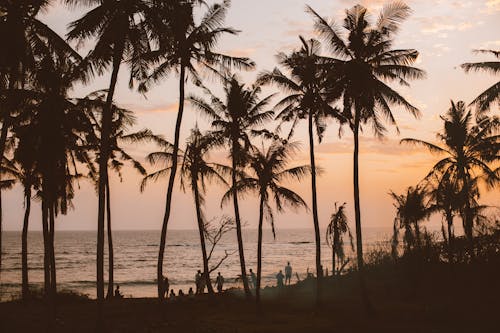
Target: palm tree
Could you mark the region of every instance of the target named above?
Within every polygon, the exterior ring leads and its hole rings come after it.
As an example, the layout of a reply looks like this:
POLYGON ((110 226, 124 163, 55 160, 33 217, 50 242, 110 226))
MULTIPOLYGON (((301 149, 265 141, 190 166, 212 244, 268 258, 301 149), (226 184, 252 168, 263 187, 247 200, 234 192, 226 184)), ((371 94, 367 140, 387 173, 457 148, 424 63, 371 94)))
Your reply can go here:
MULTIPOLYGON (((159 139, 149 130, 143 130, 132 133, 128 133, 129 129, 136 123, 136 119, 132 111, 117 106, 113 103, 112 108, 112 122, 110 134, 110 153, 108 165, 108 169, 115 172, 119 177, 120 181, 123 181, 122 170, 126 163, 142 175, 146 175, 146 171, 140 162, 134 158, 124 149, 123 145, 131 144, 145 143, 159 139)), ((97 156, 95 161, 99 162, 100 148, 100 138, 102 131, 102 112, 105 107, 105 95, 101 92, 95 92, 84 98, 77 100, 77 107, 81 108, 88 116, 92 123, 94 130, 87 135, 88 148, 95 151, 97 156)), ((106 184, 106 211, 108 250, 108 288, 106 298, 110 299, 113 295, 114 285, 114 259, 111 220, 111 191, 108 177, 106 184)), ((98 189, 98 178, 93 163, 89 163, 89 175, 98 189)))
POLYGON ((442 142, 442 147, 424 140, 405 138, 401 142, 425 147, 432 153, 444 155, 432 168, 426 178, 436 177, 452 183, 453 191, 457 191, 456 204, 458 204, 466 236, 471 243, 471 255, 473 243, 474 207, 477 206, 476 200, 479 196, 478 180, 484 180, 489 188, 495 187, 499 180, 499 168, 494 168, 496 162, 500 160, 498 153, 500 146, 500 138, 496 134, 500 128, 500 119, 496 117, 488 117, 479 113, 474 125, 472 111, 467 111, 465 103, 461 101, 455 104, 452 100, 450 109, 441 118, 444 122, 443 131, 437 134, 438 141, 442 142))
MULTIPOLYGON (((35 67, 36 58, 43 49, 42 45, 46 42, 50 43, 53 48, 65 49, 66 45, 60 37, 46 25, 39 21, 37 17, 38 13, 48 8, 51 2, 50 0, 5 0, 0 3, 0 37, 3 43, 9 47, 9 51, 0 53, 0 79, 2 87, 8 90, 2 96, 4 106, 1 119, 2 127, 0 134, 0 156, 4 156, 7 137, 14 123, 14 118, 19 108, 16 91, 23 88, 30 73, 35 67)), ((2 192, 0 188, 0 274, 2 261, 2 192)))
POLYGON ((140 0, 104 1, 100 0, 64 0, 68 4, 73 6, 80 5, 94 7, 81 18, 70 24, 70 31, 67 35, 68 40, 77 40, 81 43, 93 37, 98 39, 94 48, 89 54, 86 59, 90 73, 94 71, 101 73, 111 65, 112 70, 109 87, 102 119, 101 148, 99 167, 97 242, 97 300, 104 300, 104 231, 106 186, 108 177, 107 168, 111 151, 110 140, 112 121, 112 103, 121 63, 125 61, 131 66, 131 85, 135 75, 139 76, 143 71, 142 62, 137 60, 139 56, 149 50, 149 40, 147 32, 140 21, 147 10, 146 0, 140 0))
POLYGON ((313 39, 307 41, 301 37, 302 48, 290 55, 280 53, 277 57, 281 65, 291 73, 290 78, 276 68, 271 72, 265 72, 260 75, 259 82, 263 84, 272 83, 290 94, 277 103, 278 112, 277 119, 293 122, 289 137, 291 137, 295 126, 300 119, 308 119, 309 147, 311 174, 312 202, 313 222, 315 234, 316 250, 317 290, 317 299, 319 303, 321 292, 321 279, 322 275, 321 256, 321 245, 317 201, 316 176, 317 172, 316 167, 314 145, 314 129, 320 143, 326 128, 326 117, 339 115, 329 104, 329 93, 330 88, 326 71, 328 62, 325 58, 319 57, 320 43, 313 39))
POLYGON ((424 188, 420 186, 416 186, 414 187, 409 187, 404 194, 399 195, 392 191, 388 194, 396 201, 394 205, 397 210, 394 222, 395 226, 395 230, 400 229, 405 229, 404 237, 403 237, 406 248, 409 251, 413 249, 421 250, 421 232, 419 223, 420 223, 428 218, 431 212, 426 199, 427 194, 424 188))
POLYGON ((361 230, 361 210, 359 194, 359 135, 363 125, 370 125, 377 136, 383 136, 385 129, 381 118, 385 118, 391 125, 397 125, 389 105, 401 106, 415 116, 419 115, 418 109, 412 105, 403 97, 384 82, 395 82, 409 87, 408 79, 422 79, 426 74, 421 70, 412 66, 418 57, 418 51, 411 49, 393 49, 394 35, 399 30, 400 24, 410 15, 410 8, 402 2, 395 2, 385 5, 375 23, 370 22, 365 7, 358 5, 346 10, 346 15, 342 26, 345 32, 340 29, 334 21, 329 21, 322 17, 309 6, 308 10, 314 18, 316 30, 327 44, 333 56, 330 76, 334 86, 331 91, 332 96, 341 98, 343 102, 343 115, 354 135, 353 171, 357 256, 357 262, 361 289, 366 307, 370 308, 364 287, 362 237, 361 230))
MULTIPOLYGON (((274 223, 274 215, 269 201, 273 199, 278 212, 282 212, 285 206, 289 206, 293 208, 308 207, 303 199, 296 193, 292 190, 281 185, 284 181, 288 181, 293 179, 300 181, 310 170, 309 166, 299 166, 291 168, 286 168, 290 161, 291 157, 296 151, 298 147, 297 143, 291 142, 274 141, 267 149, 254 149, 250 157, 249 165, 256 177, 246 177, 240 180, 236 186, 237 192, 242 193, 252 191, 258 193, 260 202, 259 209, 257 263, 256 300, 259 310, 261 305, 260 294, 262 270, 262 241, 264 216, 266 216, 271 225, 273 236, 276 237, 274 223)), ((223 200, 228 200, 230 196, 234 196, 234 191, 230 190, 225 195, 223 200)))
MULTIPOLYGON (((471 104, 477 105, 481 111, 485 111, 490 108, 491 103, 497 102, 498 105, 500 102, 500 81, 494 84, 475 98, 471 104)), ((471 71, 482 71, 494 74, 498 74, 500 71, 500 61, 488 61, 490 62, 469 63, 465 63, 461 65, 465 72, 467 73, 471 71)), ((498 60, 500 57, 500 51, 479 49, 481 50, 475 50, 475 53, 484 53, 492 55, 498 60)))
MULTIPOLYGON (((25 213, 24 214, 21 240, 22 248, 21 254, 22 272, 22 299, 26 300, 30 297, 28 267, 28 231, 31 208, 32 190, 39 191, 40 180, 36 172, 36 168, 35 153, 33 149, 36 145, 33 139, 29 132, 29 126, 16 126, 14 127, 17 144, 15 148, 13 160, 4 159, 4 169, 9 176, 10 180, 18 182, 23 186, 24 202, 25 213)), ((6 180, 2 180, 3 184, 6 180)))
POLYGON ((335 212, 331 216, 329 225, 327 226, 326 235, 327 244, 332 247, 332 277, 340 273, 343 266, 349 261, 345 259, 344 243, 345 245, 344 234, 348 235, 352 251, 354 251, 353 238, 348 224, 348 220, 345 211, 346 202, 337 207, 337 203, 335 203, 335 212), (337 260, 341 267, 338 271, 336 268, 337 260))
POLYGON ((266 134, 268 132, 259 129, 265 122, 271 120, 274 113, 266 109, 273 95, 260 99, 261 88, 257 85, 247 88, 241 83, 235 75, 226 75, 224 82, 225 101, 220 99, 206 89, 210 97, 210 102, 194 96, 189 98, 191 105, 212 120, 212 135, 229 148, 229 157, 231 161, 231 185, 237 237, 242 279, 246 296, 250 298, 251 294, 246 276, 246 271, 238 196, 236 186, 242 170, 248 161, 248 153, 251 146, 250 137, 254 135, 266 134))
POLYGON ((191 188, 195 202, 199 233, 202 252, 204 275, 209 294, 214 294, 210 277, 210 272, 205 239, 205 226, 206 224, 202 208, 204 204, 204 196, 206 188, 206 181, 217 180, 224 184, 227 184, 219 172, 226 172, 228 168, 215 163, 208 163, 205 159, 209 152, 217 143, 212 136, 208 135, 204 136, 197 127, 191 130, 191 134, 188 140, 186 150, 182 159, 181 172, 181 186, 184 191, 187 186, 191 188))
MULTIPOLYGON (((174 71, 179 72, 179 103, 174 138, 173 155, 177 157, 179 148, 179 139, 184 109, 185 95, 185 79, 190 76, 197 85, 201 84, 197 68, 203 67, 213 71, 215 66, 229 66, 233 65, 238 68, 250 69, 255 66, 249 59, 233 57, 214 52, 218 39, 227 34, 237 34, 236 30, 223 26, 223 21, 230 4, 229 0, 209 6, 198 24, 194 21, 193 9, 204 1, 194 0, 184 1, 155 1, 151 15, 148 19, 152 25, 153 39, 159 48, 151 52, 144 57, 154 67, 139 87, 139 91, 147 91, 151 83, 160 81, 174 71)), ((173 159, 166 195, 165 213, 163 218, 157 269, 158 297, 163 298, 162 287, 163 265, 167 231, 171 208, 172 196, 178 163, 177 159, 173 159)))

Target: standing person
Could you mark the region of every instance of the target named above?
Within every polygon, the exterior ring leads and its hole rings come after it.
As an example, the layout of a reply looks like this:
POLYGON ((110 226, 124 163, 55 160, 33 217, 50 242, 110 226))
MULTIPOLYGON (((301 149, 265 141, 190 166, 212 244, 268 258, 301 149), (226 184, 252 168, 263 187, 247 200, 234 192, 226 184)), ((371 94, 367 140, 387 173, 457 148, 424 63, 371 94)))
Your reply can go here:
POLYGON ((195 276, 196 293, 197 295, 200 294, 201 280, 202 276, 201 275, 201 270, 198 270, 195 276))
POLYGON ((220 272, 218 272, 218 275, 216 279, 216 286, 218 293, 222 293, 224 281, 224 279, 220 272))
POLYGON ((290 264, 290 262, 289 261, 285 267, 285 283, 286 285, 290 285, 291 281, 292 273, 292 268, 290 264))
POLYGON ((276 276, 278 289, 279 287, 280 289, 284 287, 284 282, 283 282, 285 277, 282 272, 282 270, 281 269, 277 275, 276 276))
POLYGON ((253 290, 254 289, 256 288, 257 284, 257 279, 256 275, 251 268, 249 271, 250 273, 250 277, 253 290))
POLYGON ((168 295, 170 288, 169 288, 170 286, 168 277, 165 277, 163 283, 163 292, 164 296, 162 297, 166 298, 168 295))

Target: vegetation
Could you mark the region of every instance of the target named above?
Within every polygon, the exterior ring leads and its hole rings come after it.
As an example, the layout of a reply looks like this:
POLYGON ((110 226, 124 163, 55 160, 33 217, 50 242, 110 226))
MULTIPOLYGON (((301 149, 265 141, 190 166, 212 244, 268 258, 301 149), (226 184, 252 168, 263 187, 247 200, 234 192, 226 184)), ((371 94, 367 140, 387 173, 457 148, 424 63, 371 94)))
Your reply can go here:
MULTIPOLYGON (((391 193, 396 209, 392 253, 385 249, 364 254, 363 247, 359 175, 360 135, 368 128, 378 137, 383 137, 387 130, 384 121, 397 127, 393 109, 397 107, 418 118, 419 110, 389 85, 394 83, 409 87, 409 81, 425 78, 425 72, 415 66, 419 53, 413 49, 394 49, 395 37, 402 23, 410 15, 410 7, 399 1, 386 4, 375 21, 370 19, 367 8, 359 5, 347 9, 341 25, 326 19, 307 6, 321 41, 301 37, 298 50, 278 54, 278 68, 260 73, 254 84, 246 86, 233 70, 253 69, 256 65, 248 58, 230 56, 217 51, 219 39, 227 35, 236 35, 238 31, 223 24, 230 5, 229 0, 209 5, 200 0, 127 0, 113 1, 91 0, 64 0, 68 6, 90 8, 82 17, 71 23, 65 40, 38 19, 40 12, 49 9, 50 0, 2 0, 0 4, 0 37, 5 46, 0 53, 0 274, 2 266, 2 193, 19 182, 23 189, 24 213, 21 244, 22 278, 22 296, 25 301, 38 294, 29 291, 28 242, 27 234, 33 198, 41 201, 44 254, 44 297, 50 306, 54 325, 59 301, 54 243, 56 218, 71 209, 77 183, 85 180, 94 184, 97 191, 96 293, 100 311, 104 308, 105 290, 104 261, 106 221, 109 258, 108 295, 111 304, 114 279, 110 170, 122 178, 121 172, 127 164, 143 175, 141 190, 151 181, 168 177, 157 264, 158 298, 164 299, 164 259, 175 181, 179 178, 182 190, 190 189, 193 195, 200 240, 201 258, 209 293, 213 293, 210 275, 231 253, 226 252, 216 265, 210 266, 214 248, 224 234, 236 230, 240 268, 246 298, 252 298, 247 279, 239 199, 249 191, 258 195, 259 207, 256 300, 261 309, 261 294, 263 222, 270 221, 274 233, 273 204, 279 213, 286 207, 297 208, 306 207, 305 201, 287 186, 311 174, 311 208, 315 239, 316 277, 300 283, 294 297, 313 288, 316 311, 321 311, 322 297, 330 305, 332 296, 342 296, 334 284, 358 282, 365 310, 373 310, 367 288, 376 285, 376 278, 392 278, 403 272, 395 281, 398 291, 417 293, 415 267, 423 267, 449 278, 441 263, 452 263, 466 275, 476 268, 485 274, 498 262, 499 226, 480 201, 481 193, 498 187, 499 179, 500 118, 488 112, 500 99, 498 82, 472 101, 469 109, 464 102, 451 102, 451 107, 441 118, 444 127, 437 135, 439 144, 406 137, 401 142, 423 147, 441 156, 421 182, 410 187, 402 194, 391 193), (329 121, 350 129, 353 135, 353 185, 356 238, 356 265, 346 266, 349 261, 344 250, 346 235, 354 249, 344 205, 336 206, 326 233, 326 241, 332 248, 333 281, 323 275, 317 184, 318 168, 316 164, 315 145, 321 142, 329 121), (172 143, 146 129, 134 133, 135 112, 121 107, 115 93, 119 72, 125 63, 130 74, 129 87, 145 94, 173 73, 178 74, 178 109, 172 143), (221 204, 231 201, 234 217, 222 219, 219 226, 212 226, 203 213, 206 184, 215 180, 227 188, 221 204), (185 101, 210 120, 210 129, 205 133, 194 127, 184 147, 180 140, 185 101), (301 120, 307 120, 309 165, 290 167, 291 158, 300 145, 294 141, 295 128, 301 120), (149 143, 161 149, 146 156, 147 162, 160 168, 148 173, 138 157, 127 152, 127 146, 135 143, 149 143), (108 88, 80 99, 73 96, 76 85, 94 83, 96 77, 110 73, 108 88), (438 241, 426 230, 425 221, 433 214, 443 215, 443 241, 438 241), (225 150, 231 166, 209 161, 210 152, 225 150), (274 94, 261 97, 264 84, 277 88, 281 96, 273 107, 274 94), (213 88, 223 88, 221 98, 208 87, 204 73, 216 78, 213 88), (461 218, 466 237, 455 234, 454 219, 461 218), (84 57, 71 46, 72 42, 91 49, 84 57), (204 93, 203 97, 185 93, 189 89, 204 93), (399 246, 399 232, 402 228, 404 247, 399 246), (283 128, 289 124, 289 133, 282 139, 283 128), (401 286, 407 278, 410 286, 401 286)), ((482 71, 498 74, 499 62, 462 64, 464 71, 482 71)), ((480 50, 498 58, 500 52, 480 50)))

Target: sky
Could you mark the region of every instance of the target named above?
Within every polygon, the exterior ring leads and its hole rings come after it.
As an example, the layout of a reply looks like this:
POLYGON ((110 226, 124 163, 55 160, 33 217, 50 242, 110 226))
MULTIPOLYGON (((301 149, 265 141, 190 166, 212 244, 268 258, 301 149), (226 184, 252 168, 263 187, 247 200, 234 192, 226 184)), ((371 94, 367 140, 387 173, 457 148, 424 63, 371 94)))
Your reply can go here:
MULTIPOLYGON (((393 109, 401 134, 391 129, 384 140, 376 139, 369 130, 361 136, 360 175, 362 222, 364 227, 392 227, 395 209, 388 192, 392 190, 399 193, 420 181, 439 157, 418 148, 399 145, 401 138, 410 137, 435 141, 435 134, 443 127, 439 116, 449 108, 450 100, 470 102, 480 93, 497 81, 498 77, 482 73, 465 74, 458 66, 462 63, 488 60, 488 55, 474 55, 471 50, 481 48, 500 49, 500 0, 409 0, 405 2, 414 10, 411 17, 404 23, 396 39, 395 48, 413 48, 421 52, 416 65, 427 72, 427 79, 412 82, 410 89, 391 85, 422 111, 421 119, 416 119, 398 108, 393 109)), ((243 81, 250 85, 261 71, 273 69, 277 65, 275 55, 279 52, 290 52, 300 46, 298 36, 315 37, 312 17, 304 11, 306 3, 323 16, 341 22, 345 10, 358 3, 366 6, 376 19, 377 11, 387 2, 379 0, 352 1, 346 0, 251 0, 233 0, 225 24, 241 31, 237 36, 227 36, 220 41, 218 50, 231 55, 250 57, 258 65, 254 71, 239 74, 243 81)), ((316 144, 317 162, 322 170, 318 183, 318 207, 321 228, 325 228, 333 211, 335 202, 346 202, 348 216, 354 229, 352 170, 352 137, 346 130, 339 139, 337 125, 331 121, 321 144, 316 144)), ((139 190, 141 177, 131 170, 125 170, 122 183, 116 175, 111 180, 113 226, 114 230, 145 229, 160 230, 164 211, 167 178, 150 185, 142 194, 139 190)), ((177 78, 174 74, 156 86, 144 96, 128 88, 128 70, 122 66, 114 102, 136 112, 138 122, 134 129, 148 128, 172 141, 178 103, 177 78)), ((97 223, 97 198, 94 188, 83 180, 78 186, 73 209, 67 216, 57 217, 56 230, 95 230, 97 223)), ((170 229, 196 229, 194 203, 191 194, 182 192, 177 183, 173 198, 170 229)), ((84 8, 70 9, 56 1, 40 19, 63 36, 66 32, 67 24, 84 13, 84 8)), ((20 230, 23 216, 22 191, 18 186, 4 195, 4 226, 6 230, 20 230)), ((289 211, 275 215, 275 222, 279 233, 280 228, 308 228, 313 231, 311 211, 289 211)), ((205 210, 206 216, 211 219, 224 214, 231 215, 231 207, 220 208, 220 199, 225 189, 211 183, 208 187, 205 210)), ((182 143, 196 123, 206 131, 210 123, 187 104, 180 138, 182 143)), ((258 216, 258 201, 249 194, 242 201, 242 218, 248 228, 256 228, 258 216)), ((301 123, 294 139, 303 143, 291 166, 309 163, 306 127, 301 123)), ((74 96, 83 96, 95 90, 108 88, 109 76, 109 72, 87 86, 76 86, 73 92, 74 96)), ((286 184, 301 195, 310 206, 311 199, 310 179, 306 178, 300 183, 286 184)), ((31 230, 41 230, 40 204, 35 202, 32 209, 31 230)), ((140 159, 156 148, 147 146, 127 147, 134 157, 140 159)), ((481 199, 484 204, 500 204, 499 189, 483 194, 481 199)), ((229 164, 226 151, 212 153, 212 159, 229 164)), ((216 93, 221 91, 218 83, 207 77, 205 84, 216 93)), ((441 218, 436 216, 426 223, 430 227, 439 225, 441 218)), ((187 94, 203 95, 187 85, 187 94)), ((261 97, 278 91, 266 87, 261 97)), ((88 47, 79 50, 83 55, 88 51, 88 47)), ((498 106, 490 111, 498 115, 498 106)))

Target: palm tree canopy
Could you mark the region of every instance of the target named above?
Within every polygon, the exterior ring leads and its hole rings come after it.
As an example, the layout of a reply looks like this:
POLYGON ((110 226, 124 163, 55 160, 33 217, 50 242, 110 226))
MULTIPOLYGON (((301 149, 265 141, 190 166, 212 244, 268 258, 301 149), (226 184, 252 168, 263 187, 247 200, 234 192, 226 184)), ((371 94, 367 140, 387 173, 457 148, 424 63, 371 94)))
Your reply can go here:
MULTIPOLYGON (((309 172, 310 168, 306 165, 287 168, 291 158, 298 148, 298 143, 294 142, 287 142, 275 141, 266 149, 258 149, 254 148, 250 157, 250 168, 254 174, 254 177, 248 176, 242 178, 236 185, 237 193, 256 192, 263 201, 267 218, 271 225, 273 234, 275 237, 274 217, 269 200, 272 197, 278 212, 283 212, 285 205, 295 209, 302 207, 307 208, 305 201, 294 191, 282 185, 284 181, 294 179, 299 181, 309 172)), ((223 196, 223 202, 227 200, 233 195, 234 191, 231 189, 223 196)))
MULTIPOLYGON (((498 107, 500 104, 500 81, 494 84, 475 98, 471 104, 474 104, 478 106, 479 110, 484 111, 490 108, 491 104, 496 102, 498 107)), ((500 61, 488 61, 490 62, 467 63, 462 64, 461 66, 464 70, 467 73, 471 71, 479 71, 489 73, 494 75, 500 73, 500 61)), ((479 49, 481 50, 475 50, 476 53, 484 53, 489 54, 493 56, 498 60, 500 57, 500 51, 479 49)))
POLYGON ((319 55, 321 47, 320 42, 314 39, 306 40, 300 35, 302 47, 297 51, 295 51, 288 55, 280 52, 277 56, 280 65, 291 74, 288 76, 277 68, 272 71, 264 72, 259 75, 258 84, 274 84, 288 94, 276 104, 275 108, 278 112, 277 119, 284 121, 292 121, 293 123, 289 137, 293 134, 294 127, 300 119, 308 118, 309 113, 312 113, 317 136, 320 142, 322 140, 323 134, 326 129, 326 118, 333 117, 341 118, 337 109, 331 107, 330 104, 335 98, 332 99, 331 88, 328 70, 331 64, 330 60, 319 55))
POLYGON ((150 22, 153 43, 158 47, 142 57, 144 62, 148 64, 152 69, 147 72, 139 86, 139 91, 146 92, 152 83, 158 82, 169 75, 172 71, 176 71, 182 66, 190 73, 195 84, 200 85, 199 69, 203 68, 213 72, 218 72, 214 67, 219 65, 223 68, 234 66, 239 69, 253 69, 255 65, 250 59, 243 57, 234 57, 215 52, 217 44, 221 37, 227 34, 235 35, 239 32, 232 28, 224 26, 224 20, 230 5, 230 0, 225 0, 221 3, 216 3, 209 6, 198 22, 195 22, 194 9, 205 1, 196 0, 174 1, 154 1, 146 21, 150 22))
POLYGON ((411 11, 409 7, 402 2, 396 1, 384 6, 375 22, 371 22, 369 15, 365 7, 358 5, 346 10, 346 16, 341 26, 335 21, 329 21, 321 16, 311 8, 307 7, 315 21, 315 27, 321 38, 326 44, 333 57, 330 77, 333 81, 333 87, 330 92, 334 97, 341 98, 343 102, 343 118, 348 121, 351 128, 364 124, 370 124, 375 134, 381 136, 387 130, 381 120, 385 120, 397 127, 390 105, 401 106, 417 117, 419 110, 386 83, 393 82, 409 87, 409 80, 425 78, 425 72, 413 66, 418 57, 418 52, 413 49, 393 49, 394 35, 399 29, 401 24, 409 15, 411 11))
POLYGON ((247 87, 239 81, 236 75, 231 76, 227 75, 224 79, 224 100, 221 100, 207 89, 205 89, 210 98, 210 102, 198 97, 193 96, 189 97, 191 105, 209 118, 212 122, 211 124, 213 128, 211 136, 215 137, 218 142, 225 144, 230 147, 230 156, 235 159, 238 165, 244 165, 247 158, 247 153, 251 146, 251 137, 263 134, 271 134, 260 127, 265 123, 273 118, 274 111, 267 109, 273 94, 260 99, 261 87, 257 84, 247 87))

